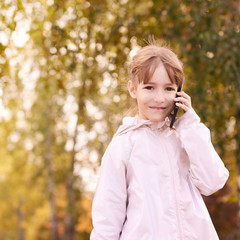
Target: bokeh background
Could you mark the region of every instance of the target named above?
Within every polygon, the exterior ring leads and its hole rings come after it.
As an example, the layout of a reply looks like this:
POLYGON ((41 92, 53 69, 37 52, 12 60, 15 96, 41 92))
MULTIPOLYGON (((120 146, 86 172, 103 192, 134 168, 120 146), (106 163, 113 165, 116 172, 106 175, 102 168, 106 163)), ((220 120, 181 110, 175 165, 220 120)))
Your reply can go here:
POLYGON ((207 126, 211 129, 213 144, 230 172, 230 177, 225 187, 212 196, 204 198, 221 240, 240 239, 240 221, 238 217, 240 210, 239 198, 240 184, 240 104, 240 0, 167 0, 34 0, 0 0, 0 240, 87 240, 91 231, 91 204, 98 176, 101 157, 111 138, 131 104, 126 88, 128 77, 128 63, 139 47, 146 45, 146 41, 150 35, 168 44, 178 55, 184 63, 186 80, 184 90, 192 96, 193 107, 207 126))

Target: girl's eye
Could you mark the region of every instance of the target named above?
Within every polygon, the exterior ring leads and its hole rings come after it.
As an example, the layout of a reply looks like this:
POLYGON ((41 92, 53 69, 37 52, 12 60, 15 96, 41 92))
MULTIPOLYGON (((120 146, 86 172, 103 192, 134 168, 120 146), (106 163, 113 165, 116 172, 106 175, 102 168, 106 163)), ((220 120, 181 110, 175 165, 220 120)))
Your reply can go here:
POLYGON ((147 87, 143 87, 148 90, 152 90, 154 88, 151 86, 145 86, 147 87))
POLYGON ((171 87, 167 87, 166 90, 169 91, 175 91, 175 89, 171 87))

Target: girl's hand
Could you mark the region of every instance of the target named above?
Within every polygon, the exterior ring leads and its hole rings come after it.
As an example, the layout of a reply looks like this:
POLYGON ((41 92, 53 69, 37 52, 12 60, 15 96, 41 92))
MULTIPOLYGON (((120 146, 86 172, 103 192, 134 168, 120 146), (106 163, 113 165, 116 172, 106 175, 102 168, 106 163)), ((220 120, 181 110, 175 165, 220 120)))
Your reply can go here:
POLYGON ((175 100, 177 106, 182 109, 183 109, 184 112, 186 112, 190 110, 192 108, 191 103, 191 97, 184 92, 182 90, 181 92, 177 92, 177 96, 179 96, 174 99, 174 102, 175 100))

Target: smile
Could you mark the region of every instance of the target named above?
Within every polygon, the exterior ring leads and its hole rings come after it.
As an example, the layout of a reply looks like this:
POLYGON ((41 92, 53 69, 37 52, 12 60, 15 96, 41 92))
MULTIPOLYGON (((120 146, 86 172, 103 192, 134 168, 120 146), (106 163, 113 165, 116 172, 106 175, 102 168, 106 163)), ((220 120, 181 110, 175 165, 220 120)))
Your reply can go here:
POLYGON ((166 107, 151 107, 149 108, 157 111, 161 111, 166 109, 166 107))

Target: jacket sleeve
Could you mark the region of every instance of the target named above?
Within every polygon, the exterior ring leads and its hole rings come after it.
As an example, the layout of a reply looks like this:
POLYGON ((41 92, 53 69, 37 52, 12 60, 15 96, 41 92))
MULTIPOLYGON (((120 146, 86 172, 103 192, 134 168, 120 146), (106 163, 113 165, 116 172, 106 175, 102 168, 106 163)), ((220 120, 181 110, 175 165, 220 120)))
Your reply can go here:
POLYGON ((212 194, 222 188, 228 179, 229 173, 225 167, 222 161, 215 150, 211 142, 211 138, 209 130, 204 124, 200 123, 200 119, 193 109, 191 109, 178 119, 178 121, 176 124, 176 129, 178 133, 183 146, 188 155, 190 163, 190 168, 189 172, 191 177, 194 184, 199 190, 202 194, 207 196, 212 194))
POLYGON ((127 199, 126 182, 126 170, 124 161, 126 149, 123 149, 122 144, 116 141, 115 137, 108 147, 102 159, 101 169, 100 173, 100 177, 95 195, 93 200, 92 213, 93 230, 90 237, 90 240, 118 240, 120 236, 125 219, 126 215, 126 203, 127 199))

